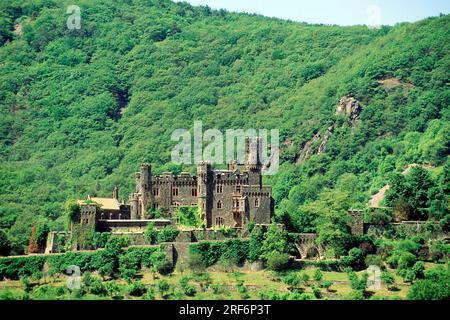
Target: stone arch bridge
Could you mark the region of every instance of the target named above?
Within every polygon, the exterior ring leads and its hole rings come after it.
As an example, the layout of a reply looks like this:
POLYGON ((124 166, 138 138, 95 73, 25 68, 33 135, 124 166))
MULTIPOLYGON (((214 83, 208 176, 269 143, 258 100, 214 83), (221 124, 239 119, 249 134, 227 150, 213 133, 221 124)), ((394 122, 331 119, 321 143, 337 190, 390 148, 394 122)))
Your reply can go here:
POLYGON ((321 246, 316 244, 317 234, 309 233, 303 233, 299 234, 296 234, 296 238, 294 244, 300 255, 300 259, 313 259, 320 260, 324 259, 324 250, 321 246))

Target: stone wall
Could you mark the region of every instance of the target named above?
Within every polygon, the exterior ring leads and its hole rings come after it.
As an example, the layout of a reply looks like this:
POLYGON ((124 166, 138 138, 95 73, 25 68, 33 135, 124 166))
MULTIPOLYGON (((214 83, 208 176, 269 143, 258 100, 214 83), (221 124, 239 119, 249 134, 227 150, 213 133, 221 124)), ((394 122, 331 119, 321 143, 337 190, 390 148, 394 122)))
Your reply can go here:
POLYGON ((432 224, 426 222, 418 221, 406 221, 399 223, 393 223, 381 225, 382 224, 364 224, 364 234, 376 237, 383 237, 390 236, 398 234, 405 235, 411 237, 424 232, 428 230, 430 234, 430 238, 436 239, 440 238, 449 237, 450 234, 445 232, 441 231, 438 223, 432 224), (427 226, 432 227, 427 229, 427 226))

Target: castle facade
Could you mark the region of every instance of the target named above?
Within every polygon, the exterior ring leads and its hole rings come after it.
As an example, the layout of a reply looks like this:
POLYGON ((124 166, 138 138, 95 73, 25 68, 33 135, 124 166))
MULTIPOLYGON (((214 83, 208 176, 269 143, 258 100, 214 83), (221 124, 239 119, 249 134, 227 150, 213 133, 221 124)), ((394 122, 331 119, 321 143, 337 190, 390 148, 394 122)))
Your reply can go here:
POLYGON ((245 149, 245 162, 241 163, 234 162, 229 164, 227 170, 214 170, 210 163, 202 162, 197 165, 197 175, 194 176, 184 172, 178 175, 167 172, 160 175, 153 175, 151 165, 145 163, 140 165, 140 171, 135 174, 136 189, 129 197, 129 203, 119 202, 119 190, 114 188, 112 198, 88 197, 88 201, 84 200, 79 202, 81 210, 79 222, 81 226, 88 225, 97 229, 105 229, 105 225, 123 227, 135 225, 143 227, 148 222, 152 221, 157 224, 176 224, 176 210, 182 206, 197 206, 207 228, 225 227, 238 228, 243 228, 252 221, 258 224, 270 224, 273 211, 273 204, 271 187, 262 185, 262 164, 260 160, 261 140, 257 139, 252 142, 247 138, 245 149), (155 210, 161 211, 163 219, 148 219, 150 213, 155 210))

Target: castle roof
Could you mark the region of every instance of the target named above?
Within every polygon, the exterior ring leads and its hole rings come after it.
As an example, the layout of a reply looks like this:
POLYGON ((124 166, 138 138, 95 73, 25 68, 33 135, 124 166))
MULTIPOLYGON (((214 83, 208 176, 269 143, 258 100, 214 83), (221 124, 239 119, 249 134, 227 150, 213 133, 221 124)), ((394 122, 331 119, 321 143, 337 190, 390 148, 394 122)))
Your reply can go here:
MULTIPOLYGON (((88 199, 87 199, 100 205, 101 209, 106 210, 115 210, 119 211, 120 209, 120 204, 118 200, 118 199, 111 198, 93 197, 88 196, 88 199)), ((79 200, 78 203, 80 205, 85 204, 85 200, 79 200)))

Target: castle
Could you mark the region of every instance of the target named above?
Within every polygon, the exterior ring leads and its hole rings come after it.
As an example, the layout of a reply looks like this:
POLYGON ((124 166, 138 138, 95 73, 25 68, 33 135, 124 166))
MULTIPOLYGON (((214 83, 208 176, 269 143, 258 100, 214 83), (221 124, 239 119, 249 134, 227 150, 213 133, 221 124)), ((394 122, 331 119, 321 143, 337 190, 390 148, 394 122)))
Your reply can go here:
POLYGON ((140 165, 140 171, 135 176, 136 188, 134 193, 130 194, 128 204, 123 201, 119 201, 119 191, 117 187, 112 191, 112 198, 87 197, 89 199, 78 201, 80 208, 80 213, 78 217, 74 217, 74 224, 79 226, 80 230, 109 231, 126 230, 130 231, 143 230, 148 223, 152 222, 158 227, 177 223, 175 214, 178 208, 182 206, 197 207, 206 228, 219 228, 223 227, 242 228, 252 221, 258 224, 270 224, 273 211, 273 204, 271 187, 262 185, 261 139, 246 139, 244 163, 233 162, 229 164, 227 170, 214 170, 210 163, 202 162, 197 165, 197 175, 193 176, 184 172, 177 176, 167 172, 160 175, 153 175, 151 165, 145 163, 140 165), (160 211, 163 215, 162 219, 147 219, 148 213, 155 210, 160 211))

